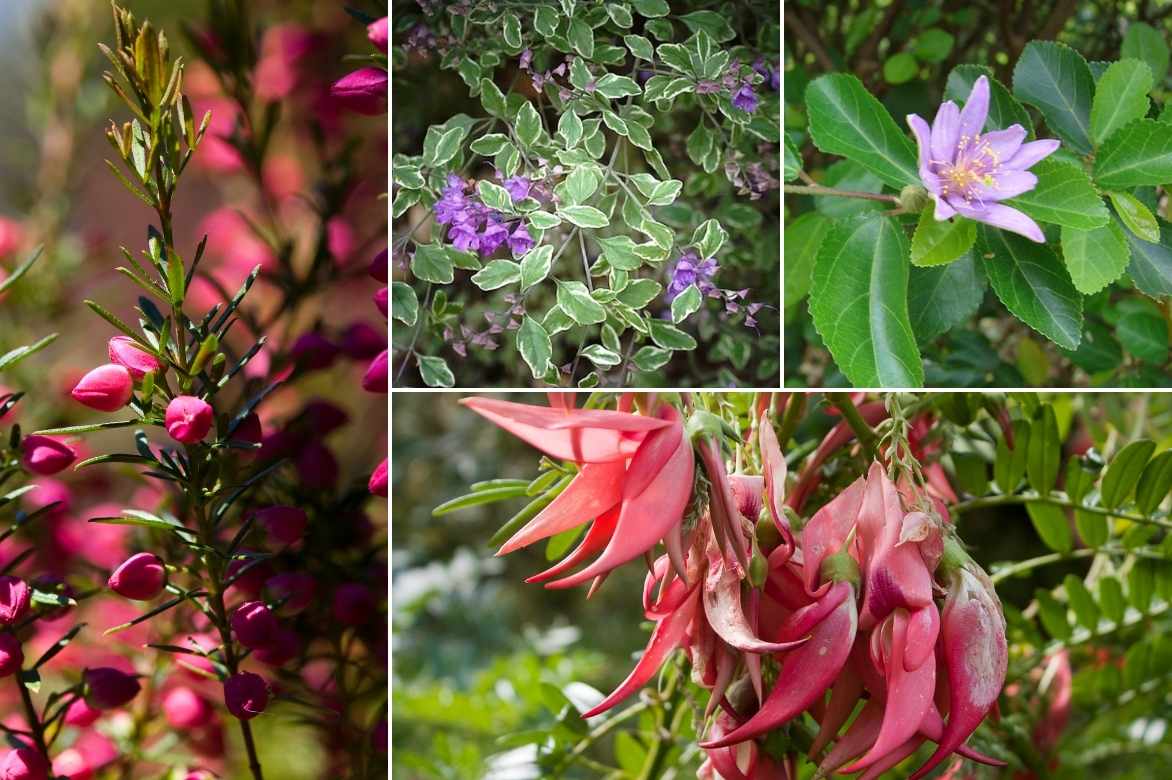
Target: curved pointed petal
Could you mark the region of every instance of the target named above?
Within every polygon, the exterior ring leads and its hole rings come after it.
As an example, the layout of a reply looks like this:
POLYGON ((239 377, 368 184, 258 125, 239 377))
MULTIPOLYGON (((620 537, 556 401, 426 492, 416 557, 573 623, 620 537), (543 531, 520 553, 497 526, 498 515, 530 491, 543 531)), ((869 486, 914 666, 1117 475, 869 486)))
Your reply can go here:
POLYGON ((691 596, 674 612, 656 625, 645 651, 628 677, 609 695, 595 707, 583 714, 582 718, 590 718, 608 710, 637 691, 655 675, 668 656, 683 640, 688 624, 695 615, 697 604, 695 587, 691 596))
POLYGON ((986 133, 981 138, 984 146, 993 157, 996 163, 1003 164, 1011 158, 1021 147, 1027 135, 1027 131, 1019 124, 1014 124, 1007 128, 986 133))
POLYGON ((932 155, 931 162, 935 164, 948 163, 954 163, 960 131, 959 108, 951 101, 945 101, 939 108, 932 124, 931 131, 930 146, 932 155))
POLYGON ((619 517, 621 507, 617 505, 601 515, 593 522, 580 543, 572 552, 552 567, 526 579, 526 583, 539 583, 553 578, 583 563, 592 555, 602 550, 612 537, 619 517))
POLYGON ((714 632, 729 645, 745 652, 758 654, 781 652, 791 649, 804 641, 800 639, 793 642, 775 643, 765 641, 756 636, 744 612, 741 596, 741 581, 736 571, 724 561, 720 554, 710 555, 709 571, 705 579, 702 596, 705 615, 714 632))
POLYGON ((862 679, 856 674, 851 666, 846 665, 832 689, 829 702, 820 724, 820 730, 809 752, 810 757, 816 755, 837 736, 840 729, 850 717, 860 700, 863 689, 862 679))
POLYGON ((990 89, 987 77, 982 75, 976 81, 964 106, 959 115, 959 132, 961 143, 967 142, 971 148, 983 128, 988 115, 990 93, 990 89))
POLYGON ((931 128, 926 121, 917 115, 911 114, 905 118, 916 139, 918 151, 918 171, 922 182, 931 193, 938 193, 940 189, 938 177, 932 172, 930 163, 932 158, 931 145, 931 128))
POLYGON ((775 432, 767 415, 762 415, 758 431, 758 437, 764 475, 765 487, 768 508, 775 524, 780 532, 784 528, 788 530, 788 522, 783 513, 785 486, 787 471, 786 462, 775 432))
POLYGON ((575 586, 605 571, 609 571, 641 555, 655 545, 666 533, 669 528, 681 521, 690 496, 694 473, 694 460, 691 447, 681 426, 676 425, 651 433, 633 457, 629 471, 634 471, 639 467, 637 462, 646 455, 658 457, 660 450, 657 438, 667 437, 675 442, 675 450, 653 479, 641 493, 623 500, 617 527, 606 548, 594 562, 578 573, 547 584, 547 588, 566 588, 575 586))
POLYGON ((1016 233, 1039 243, 1046 241, 1041 229, 1033 219, 1017 209, 998 203, 987 205, 984 209, 971 209, 954 204, 962 215, 978 221, 1016 233))
POLYGON ((803 554, 803 576, 807 594, 825 593, 826 587, 820 585, 821 567, 825 558, 840 551, 857 521, 864 497, 866 482, 863 477, 859 477, 837 496, 817 511, 802 530, 801 547, 803 554))
POLYGON ((779 642, 791 642, 807 635, 832 612, 838 607, 852 590, 847 583, 838 583, 814 603, 793 612, 776 630, 774 635, 779 642))
POLYGON ((992 184, 979 184, 975 186, 976 198, 984 202, 990 202, 1008 199, 1032 190, 1036 188, 1038 179, 1036 175, 1030 172, 1010 170, 992 176, 992 184))
POLYGON ((624 468, 623 460, 604 463, 586 463, 565 489, 553 501, 502 545, 496 555, 501 556, 580 525, 593 519, 618 504, 622 496, 624 468))
POLYGON ((937 196, 933 198, 935 203, 934 218, 938 221, 944 221, 956 215, 956 211, 943 197, 937 196))
POLYGON ((850 652, 857 626, 857 614, 853 598, 848 598, 815 629, 809 642, 786 654, 777 681, 765 702, 754 716, 735 730, 719 738, 700 743, 703 748, 721 747, 744 741, 771 730, 795 717, 815 703, 824 693, 838 675, 850 652))
POLYGON ((1044 139, 1023 144, 1013 156, 1004 162, 1004 167, 1020 170, 1028 169, 1041 160, 1047 157, 1059 148, 1060 142, 1055 139, 1044 139))

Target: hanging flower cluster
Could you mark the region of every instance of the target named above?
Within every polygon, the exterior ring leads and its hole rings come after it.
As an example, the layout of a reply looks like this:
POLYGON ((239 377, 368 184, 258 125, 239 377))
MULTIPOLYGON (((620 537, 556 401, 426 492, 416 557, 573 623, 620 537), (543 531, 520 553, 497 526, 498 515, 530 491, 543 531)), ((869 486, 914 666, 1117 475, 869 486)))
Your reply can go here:
MULTIPOLYGON (((457 249, 479 253, 482 257, 489 257, 505 244, 513 257, 520 257, 535 245, 523 218, 510 218, 480 202, 473 189, 473 183, 455 174, 451 174, 434 209, 437 223, 450 226, 448 236, 457 249)), ((529 196, 531 181, 521 175, 503 179, 503 185, 514 202, 529 196)), ((497 178, 503 178, 498 170, 497 178)))
MULTIPOLYGON (((952 754, 999 766, 964 743, 995 705, 1006 676, 1007 648, 1001 605, 987 575, 960 547, 938 490, 879 460, 805 521, 798 514, 812 486, 807 477, 787 503, 787 465, 765 407, 747 444, 761 474, 728 471, 723 443, 740 435, 712 413, 695 409, 685 415, 665 401, 625 394, 616 411, 573 408, 572 396, 552 395, 550 408, 479 398, 464 399, 465 405, 551 457, 573 463, 577 473, 547 506, 505 542, 498 554, 508 553, 583 524, 590 525, 576 548, 551 568, 528 579, 556 589, 590 583, 592 593, 615 568, 646 555, 649 569, 643 592, 644 615, 656 624, 645 651, 628 677, 584 718, 608 711, 652 680, 675 649, 686 653, 695 683, 707 690, 704 778, 792 777, 792 748, 772 753, 765 739, 810 712, 820 727, 810 751, 823 775, 837 770, 877 777, 931 740, 938 747, 913 777, 920 778, 952 754)), ((813 458, 816 465, 850 440, 836 428, 813 458)))

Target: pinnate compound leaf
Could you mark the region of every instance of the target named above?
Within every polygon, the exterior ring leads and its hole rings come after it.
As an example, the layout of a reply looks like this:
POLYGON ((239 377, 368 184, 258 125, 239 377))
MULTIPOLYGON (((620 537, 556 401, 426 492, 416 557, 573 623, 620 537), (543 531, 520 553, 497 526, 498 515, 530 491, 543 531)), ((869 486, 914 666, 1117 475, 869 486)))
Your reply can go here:
POLYGON ((1017 208, 1039 221, 1086 230, 1105 225, 1109 220, 1109 212, 1086 173, 1077 165, 1055 160, 1042 160, 1030 170, 1039 178, 1035 189, 1006 201, 1006 205, 1017 208))
POLYGON ((814 323, 841 370, 855 386, 909 387, 922 385, 924 377, 922 362, 910 324, 907 303, 908 281, 908 241, 900 225, 892 219, 876 217, 835 222, 824 240, 815 262, 810 300, 810 309, 814 323))
POLYGON ((1136 486, 1145 467, 1155 451, 1155 442, 1145 439, 1139 439, 1128 444, 1112 458, 1103 477, 1100 489, 1100 502, 1106 509, 1117 509, 1129 497, 1136 486))
POLYGON ((1067 349, 1076 349, 1081 338, 1082 318, 1082 299, 1062 264, 1051 249, 1009 232, 981 225, 978 234, 985 272, 996 294, 1013 315, 1058 345, 1067 349))
POLYGON ((1024 49, 1014 70, 1013 91, 1015 97, 1038 108, 1046 120, 1048 127, 1082 155, 1092 151, 1090 127, 1090 115, 1094 92, 1094 79, 1085 58, 1067 45, 1051 41, 1031 41, 1024 49))
POLYGON ((919 183, 916 149, 908 135, 903 132, 880 102, 869 93, 857 77, 846 74, 827 74, 816 79, 807 86, 806 93, 811 138, 820 150, 852 160, 869 169, 894 188, 899 189, 907 185, 919 183))
POLYGON ((1172 488, 1172 450, 1165 450, 1152 459, 1147 465, 1141 475, 1135 491, 1135 499, 1137 508, 1143 515, 1150 515, 1162 502, 1172 488))
POLYGON ((1172 182, 1172 135, 1166 123, 1148 119, 1138 119, 1128 124, 1113 134, 1103 145, 1096 157, 1094 167, 1095 180, 1101 187, 1117 189, 1139 186, 1156 186, 1172 182))
POLYGON ((1093 142, 1098 146, 1110 137, 1115 131, 1134 120, 1142 118, 1146 115, 1149 105, 1148 94, 1153 86, 1151 70, 1144 62, 1134 59, 1124 59, 1111 64, 1097 82, 1095 95, 1090 116, 1093 142))
POLYGON ((923 267, 947 264, 959 258, 972 247, 976 239, 976 222, 958 217, 950 221, 937 221, 933 214, 933 209, 927 208, 922 212, 912 240, 910 260, 913 265, 923 267))
POLYGON ((1065 227, 1061 229, 1061 244, 1064 262, 1076 289, 1083 294, 1094 294, 1122 276, 1130 259, 1130 249, 1121 229, 1114 221, 1103 226, 1087 230, 1065 227))

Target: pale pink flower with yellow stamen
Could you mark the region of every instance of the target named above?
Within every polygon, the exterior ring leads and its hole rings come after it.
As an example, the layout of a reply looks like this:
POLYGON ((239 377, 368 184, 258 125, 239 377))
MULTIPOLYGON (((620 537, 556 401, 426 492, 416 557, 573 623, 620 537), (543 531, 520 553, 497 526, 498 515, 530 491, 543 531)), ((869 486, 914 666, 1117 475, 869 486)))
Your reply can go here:
POLYGON ((940 222, 957 215, 1017 233, 1039 243, 1045 241, 1042 231, 1034 220, 1022 212, 999 202, 1033 190, 1037 185, 1037 177, 1027 169, 1057 150, 1060 141, 1049 139, 1023 143, 1028 132, 1018 123, 1001 130, 982 132, 989 111, 989 82, 984 75, 976 81, 963 110, 948 100, 941 105, 931 125, 916 114, 908 115, 907 121, 916 138, 919 151, 919 172, 921 180, 935 202, 935 218, 940 222))

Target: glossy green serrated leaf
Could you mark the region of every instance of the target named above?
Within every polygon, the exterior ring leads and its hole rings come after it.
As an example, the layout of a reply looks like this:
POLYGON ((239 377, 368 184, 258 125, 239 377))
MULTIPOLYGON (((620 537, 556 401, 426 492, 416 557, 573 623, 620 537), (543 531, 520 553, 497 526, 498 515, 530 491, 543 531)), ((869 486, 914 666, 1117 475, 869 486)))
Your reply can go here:
POLYGON ((925 343, 939 336, 969 318, 981 304, 988 286, 980 265, 971 251, 947 265, 928 268, 911 268, 909 273, 908 294, 909 319, 913 332, 920 343, 925 343))
POLYGON ((1006 201, 1005 205, 1017 208, 1039 221, 1087 230, 1106 225, 1109 220, 1109 212, 1087 175, 1078 165, 1055 160, 1042 160, 1030 170, 1039 178, 1035 189, 1006 201))
POLYGON ((1116 324, 1116 335, 1125 349, 1137 358, 1161 366, 1169 360, 1169 340, 1168 323, 1160 307, 1150 300, 1138 298, 1121 301, 1118 306, 1119 318, 1116 324))
POLYGON ((846 74, 828 74, 815 79, 806 88, 806 99, 811 137, 816 146, 824 152, 844 157, 866 167, 896 189, 919 182, 915 146, 877 99, 869 93, 857 77, 846 74))
POLYGON ((784 227, 783 242, 786 250, 782 258, 784 287, 784 307, 789 308, 803 299, 810 289, 814 264, 823 240, 831 228, 832 221, 814 210, 801 215, 784 227))
POLYGON ((901 227, 892 218, 870 217, 835 223, 824 240, 815 263, 810 294, 810 310, 814 323, 839 367, 855 386, 913 387, 923 384, 923 366, 909 320, 907 305, 908 271, 908 241, 901 227))
POLYGON ((1082 299, 1056 255, 1048 247, 999 229, 981 225, 979 232, 979 244, 985 272, 994 291, 1013 315, 1058 345, 1068 349, 1076 349, 1081 339, 1082 321, 1082 299))
POLYGON ((1076 289, 1083 294, 1094 294, 1122 276, 1130 259, 1130 249, 1120 227, 1113 221, 1103 226, 1089 230, 1083 230, 1067 227, 1061 228, 1061 244, 1064 262, 1076 289))
POLYGON ((1145 241, 1127 230, 1123 231, 1131 250, 1131 260, 1128 268, 1128 272, 1137 288, 1151 296, 1164 296, 1172 294, 1172 230, 1167 223, 1157 219, 1160 229, 1160 243, 1154 243, 1145 241))
POLYGON ((1130 193, 1108 192, 1108 196, 1119 218, 1125 227, 1138 237, 1147 242, 1156 243, 1160 242, 1160 228, 1157 219, 1144 203, 1130 193))
POLYGON ((951 220, 939 221, 935 219, 932 208, 927 208, 922 212, 911 242, 910 260, 913 265, 923 267, 942 265, 956 260, 970 250, 976 239, 976 223, 970 220, 958 217, 951 220))
POLYGON ((1120 189, 1137 186, 1156 186, 1172 182, 1172 134, 1168 130, 1167 124, 1152 119, 1137 119, 1121 128, 1108 138, 1096 155, 1094 166, 1095 181, 1102 187, 1110 189, 1120 189))
POLYGON ((1015 67, 1013 77, 1013 93, 1016 98, 1039 109, 1046 120, 1048 126, 1080 154, 1088 154, 1092 149, 1090 126, 1090 114, 1094 92, 1094 79, 1084 58, 1069 46, 1051 41, 1030 41, 1022 52, 1015 67))
POLYGON ((1127 124, 1146 115, 1149 107, 1148 94, 1153 86, 1151 69, 1142 61, 1134 59, 1124 59, 1111 64, 1098 80, 1090 116, 1092 139, 1096 146, 1100 145, 1117 130, 1127 124))
POLYGON ((1169 48, 1162 33, 1151 25, 1133 20, 1128 26, 1121 48, 1121 55, 1126 58, 1135 58, 1143 61, 1149 66, 1155 83, 1162 84, 1169 66, 1169 48))

